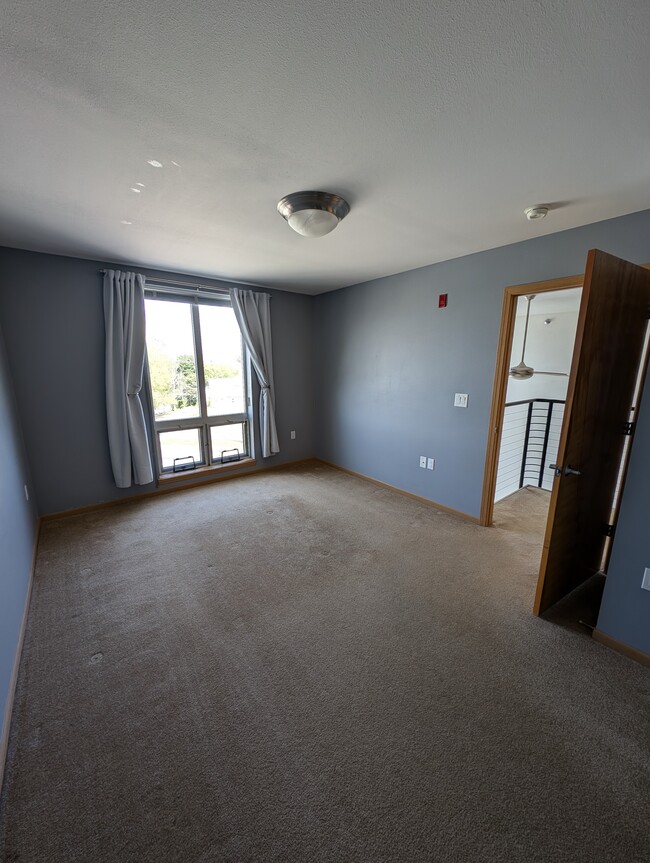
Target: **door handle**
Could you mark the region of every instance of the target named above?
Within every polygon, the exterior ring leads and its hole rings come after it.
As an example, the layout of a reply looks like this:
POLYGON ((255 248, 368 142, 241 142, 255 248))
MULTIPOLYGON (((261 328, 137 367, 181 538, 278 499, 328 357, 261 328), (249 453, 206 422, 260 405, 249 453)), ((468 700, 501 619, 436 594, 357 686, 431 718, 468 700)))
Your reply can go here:
POLYGON ((581 476, 581 471, 574 469, 568 464, 563 470, 560 465, 554 464, 549 464, 549 468, 554 470, 554 475, 557 476, 566 475, 564 476, 572 475, 581 476))

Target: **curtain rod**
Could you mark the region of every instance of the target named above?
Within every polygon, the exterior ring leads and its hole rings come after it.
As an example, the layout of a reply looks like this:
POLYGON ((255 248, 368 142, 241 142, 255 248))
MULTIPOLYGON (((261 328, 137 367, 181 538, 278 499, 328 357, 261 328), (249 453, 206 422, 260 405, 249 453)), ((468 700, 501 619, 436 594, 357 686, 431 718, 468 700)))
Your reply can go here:
MULTIPOLYGON (((213 286, 179 280, 175 280, 160 278, 149 277, 145 276, 145 283, 150 280, 152 284, 161 284, 193 289, 206 290, 216 292, 227 293, 227 289, 213 286)), ((99 272, 102 275, 106 274, 107 270, 102 268, 99 272)))
MULTIPOLYGON (((224 288, 179 280, 175 280, 151 277, 150 281, 152 285, 165 285, 202 290, 206 292, 219 293, 228 295, 228 289, 224 288)), ((100 275, 104 275, 107 271, 105 268, 98 271, 100 275)), ((145 276, 145 288, 149 277, 145 276)), ((235 283, 236 287, 240 286, 235 283)))

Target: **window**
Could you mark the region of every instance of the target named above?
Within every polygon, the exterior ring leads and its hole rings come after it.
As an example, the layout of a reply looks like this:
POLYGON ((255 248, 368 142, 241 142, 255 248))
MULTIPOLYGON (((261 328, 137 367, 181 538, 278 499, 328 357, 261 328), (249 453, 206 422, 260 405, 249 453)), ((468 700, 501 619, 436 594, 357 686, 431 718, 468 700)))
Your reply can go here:
POLYGON ((157 456, 160 473, 175 472, 226 461, 249 454, 246 374, 241 334, 232 308, 227 300, 208 300, 168 296, 149 289, 145 301, 148 363, 154 414, 157 456))

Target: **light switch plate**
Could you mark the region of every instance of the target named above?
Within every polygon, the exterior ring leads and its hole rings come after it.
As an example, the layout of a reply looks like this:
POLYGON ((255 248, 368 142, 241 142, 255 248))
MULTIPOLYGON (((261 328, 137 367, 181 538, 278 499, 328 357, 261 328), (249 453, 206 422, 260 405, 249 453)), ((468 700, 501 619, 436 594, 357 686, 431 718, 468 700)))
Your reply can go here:
POLYGON ((464 393, 456 393, 454 400, 454 407, 468 408, 468 394, 464 393))
POLYGON ((435 466, 435 459, 433 458, 428 458, 427 461, 427 469, 432 470, 434 470, 435 466))

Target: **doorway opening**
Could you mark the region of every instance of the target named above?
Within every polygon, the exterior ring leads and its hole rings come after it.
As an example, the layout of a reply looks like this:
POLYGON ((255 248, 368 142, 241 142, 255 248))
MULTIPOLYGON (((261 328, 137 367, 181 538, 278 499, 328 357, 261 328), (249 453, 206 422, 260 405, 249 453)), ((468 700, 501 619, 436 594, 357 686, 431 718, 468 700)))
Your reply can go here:
MULTIPOLYGON (((567 390, 582 288, 583 275, 505 288, 494 385, 480 521, 486 527, 494 523, 495 506, 522 489, 531 489, 538 502, 533 508, 542 533, 548 508, 547 492, 552 484, 552 472, 547 466, 555 461, 549 457, 557 450, 567 390), (555 371, 560 374, 541 374, 555 371), (518 368, 519 374, 510 374, 518 368)), ((509 501, 516 510, 516 499, 509 501)))
MULTIPOLYGON (((543 559, 555 470, 549 465, 556 465, 573 358, 584 278, 583 274, 562 279, 505 288, 494 386, 480 524, 500 526, 518 544, 524 543, 543 559)), ((591 580, 587 588, 550 619, 584 632, 583 623, 595 627, 604 585, 603 577, 591 580)))
MULTIPOLYGON (((513 481, 511 465, 499 457, 509 438, 506 403, 512 408, 524 407, 524 418, 510 421, 511 429, 525 422, 523 443, 510 460, 521 458, 516 494, 531 490, 527 478, 537 479, 532 491, 543 496, 551 485, 533 612, 539 615, 577 594, 576 589, 605 574, 617 519, 634 429, 648 361, 648 326, 650 303, 650 274, 647 269, 595 249, 588 252, 585 275, 505 289, 489 431, 480 523, 486 526, 493 524, 496 497, 509 501, 507 483, 513 481), (566 297, 576 296, 575 288, 581 295, 565 400, 549 389, 542 394, 528 389, 528 399, 515 399, 511 377, 518 384, 543 377, 564 377, 566 370, 553 365, 557 356, 545 351, 534 361, 529 339, 535 327, 531 309, 541 295, 567 291, 566 297), (517 310, 522 296, 527 303, 520 358, 512 355, 513 339, 518 323, 517 310), (527 453, 532 448, 536 452, 529 467, 527 453), (542 401, 541 412, 534 403, 542 401), (534 431, 538 437, 531 445, 534 431)), ((521 519, 524 510, 518 505, 515 514, 521 519)))
POLYGON ((566 399, 582 289, 576 287, 540 293, 533 292, 516 297, 515 318, 504 401, 494 497, 494 518, 497 525, 506 526, 516 519, 519 528, 525 524, 534 535, 538 534, 541 548, 554 474, 550 465, 556 462, 566 399))

